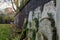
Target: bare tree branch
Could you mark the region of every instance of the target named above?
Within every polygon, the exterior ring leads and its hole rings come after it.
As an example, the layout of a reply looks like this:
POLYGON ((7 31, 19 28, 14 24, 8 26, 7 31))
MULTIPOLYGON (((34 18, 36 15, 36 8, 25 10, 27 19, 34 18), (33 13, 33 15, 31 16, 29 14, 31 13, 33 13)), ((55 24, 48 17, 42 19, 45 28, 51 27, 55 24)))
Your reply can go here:
POLYGON ((11 0, 12 6, 15 12, 16 12, 15 7, 14 9, 13 1, 11 0))

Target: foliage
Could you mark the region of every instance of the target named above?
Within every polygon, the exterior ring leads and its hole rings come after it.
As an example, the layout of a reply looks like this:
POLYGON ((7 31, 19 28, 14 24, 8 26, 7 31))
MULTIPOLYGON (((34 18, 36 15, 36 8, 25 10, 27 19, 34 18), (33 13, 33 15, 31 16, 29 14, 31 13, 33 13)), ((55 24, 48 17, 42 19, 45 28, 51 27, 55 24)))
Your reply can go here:
POLYGON ((10 16, 4 14, 0 14, 0 23, 7 23, 5 22, 9 23, 14 21, 14 17, 12 15, 10 16))
POLYGON ((52 13, 47 13, 47 14, 49 18, 53 18, 53 17, 52 13))
POLYGON ((33 29, 32 40, 35 40, 36 38, 36 31, 34 30, 33 29))
POLYGON ((10 17, 10 21, 13 22, 14 20, 14 16, 12 14, 10 17))
POLYGON ((15 35, 13 30, 15 29, 12 29, 12 28, 14 24, 0 24, 0 40, 17 40, 22 39, 23 33, 24 32, 23 30, 20 34, 20 38, 16 37, 19 35, 16 36, 16 32, 15 35))
POLYGON ((36 25, 35 25, 37 29, 38 32, 39 25, 39 21, 36 17, 34 20, 35 20, 36 25))

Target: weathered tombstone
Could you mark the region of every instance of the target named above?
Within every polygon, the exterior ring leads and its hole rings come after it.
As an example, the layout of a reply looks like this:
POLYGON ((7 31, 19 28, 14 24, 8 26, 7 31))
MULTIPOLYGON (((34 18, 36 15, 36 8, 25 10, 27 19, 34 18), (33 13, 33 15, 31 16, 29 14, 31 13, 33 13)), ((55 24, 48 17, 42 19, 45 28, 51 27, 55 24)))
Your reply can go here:
POLYGON ((18 27, 22 27, 22 26, 19 26, 22 25, 23 23, 22 21, 24 21, 24 18, 26 18, 26 14, 29 14, 29 16, 27 18, 28 19, 28 23, 26 27, 28 28, 28 40, 31 40, 32 39, 32 40, 52 40, 52 30, 51 30, 52 28, 51 28, 51 22, 48 19, 45 19, 42 22, 39 21, 43 18, 48 17, 47 13, 52 13, 54 15, 54 20, 55 20, 55 15, 54 14, 56 14, 56 10, 53 1, 50 0, 32 0, 22 9, 22 14, 23 16, 20 15, 19 13, 15 18, 15 22, 18 25, 18 27), (20 16, 23 18, 21 19, 20 16), (22 24, 19 23, 22 23, 22 24), (39 37, 40 34, 40 37, 39 37), (20 21, 20 20, 22 20, 20 21), (38 22, 38 23, 37 22, 38 22), (19 24, 19 25, 18 24, 19 24))

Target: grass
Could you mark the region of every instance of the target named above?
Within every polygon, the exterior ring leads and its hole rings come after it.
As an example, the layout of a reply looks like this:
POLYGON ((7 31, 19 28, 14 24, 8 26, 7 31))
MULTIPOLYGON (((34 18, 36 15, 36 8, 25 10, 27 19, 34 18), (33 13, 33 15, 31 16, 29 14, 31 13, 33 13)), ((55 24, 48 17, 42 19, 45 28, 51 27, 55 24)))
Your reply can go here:
MULTIPOLYGON (((22 34, 19 34, 20 37, 17 36, 19 35, 14 32, 16 32, 15 25, 13 24, 0 24, 0 40, 17 40, 21 39, 21 38, 23 34, 23 32, 20 33, 22 34)), ((18 30, 17 29, 17 31, 18 31, 18 30)))
POLYGON ((11 38, 11 33, 12 29, 11 31, 12 24, 0 24, 0 40, 10 40, 11 38))

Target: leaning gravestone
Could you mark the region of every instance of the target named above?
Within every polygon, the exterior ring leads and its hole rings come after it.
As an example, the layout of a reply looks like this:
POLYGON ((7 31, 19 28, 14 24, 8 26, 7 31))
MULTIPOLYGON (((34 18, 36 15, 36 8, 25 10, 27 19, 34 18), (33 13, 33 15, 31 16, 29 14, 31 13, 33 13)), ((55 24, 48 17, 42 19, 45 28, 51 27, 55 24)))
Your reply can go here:
POLYGON ((20 16, 20 14, 19 14, 15 17, 15 24, 17 24, 19 27, 22 27, 23 22, 22 24, 20 22, 23 21, 24 18, 23 17, 25 17, 26 16, 26 14, 29 14, 29 15, 27 19, 28 19, 27 29, 28 28, 28 36, 27 37, 28 37, 28 40, 52 40, 52 28, 51 28, 51 22, 48 19, 45 19, 44 20, 40 22, 41 19, 48 17, 47 13, 51 13, 52 15, 54 15, 53 17, 55 21, 55 14, 56 14, 56 9, 55 9, 54 2, 50 0, 47 0, 45 1, 45 0, 32 0, 22 9, 22 13, 23 15, 20 16), (43 8, 41 9, 41 8, 43 8), (36 21, 38 21, 36 22, 36 21), (37 23, 37 22, 39 22, 37 23), (36 25, 36 24, 38 24, 36 25), (22 18, 22 19, 21 18, 22 18), (20 23, 20 24, 19 23, 20 23))

